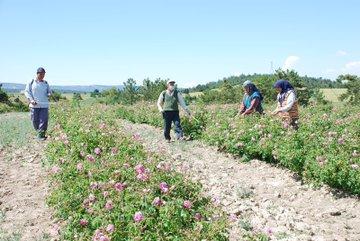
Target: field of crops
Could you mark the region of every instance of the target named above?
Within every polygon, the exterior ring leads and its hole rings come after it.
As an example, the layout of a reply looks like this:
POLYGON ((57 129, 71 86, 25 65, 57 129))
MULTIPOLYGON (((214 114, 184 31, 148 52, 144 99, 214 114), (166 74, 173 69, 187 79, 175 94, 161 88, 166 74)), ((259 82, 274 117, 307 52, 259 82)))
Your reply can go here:
MULTIPOLYGON (((268 116, 252 116, 242 119, 236 118, 237 106, 231 105, 206 106, 193 106, 193 118, 183 118, 183 127, 186 134, 195 139, 199 139, 215 146, 220 150, 240 157, 243 162, 255 158, 265 161, 279 164, 290 169, 301 176, 303 180, 318 184, 325 183, 332 187, 348 191, 353 194, 360 195, 360 152, 358 143, 360 143, 360 116, 359 107, 349 107, 345 108, 326 106, 317 106, 301 109, 301 123, 298 131, 294 131, 278 119, 268 116)), ((133 106, 123 106, 117 109, 118 117, 130 120, 135 123, 144 123, 160 127, 162 126, 162 118, 152 103, 144 103, 133 106)))
MULTIPOLYGON (((203 196, 202 184, 186 179, 181 173, 175 172, 160 150, 155 153, 146 150, 139 135, 130 135, 123 131, 120 119, 128 120, 134 123, 143 123, 162 128, 163 120, 153 102, 141 102, 131 106, 117 105, 90 104, 85 101, 80 105, 72 105, 68 100, 52 105, 50 136, 45 152, 46 160, 45 166, 49 169, 51 186, 47 204, 55 210, 55 216, 60 223, 62 240, 228 240, 232 222, 229 213, 225 213, 211 198, 203 196)), ((359 106, 343 108, 337 106, 323 105, 301 108, 300 128, 296 132, 280 120, 268 115, 243 118, 236 117, 238 105, 191 105, 192 117, 182 116, 182 122, 185 134, 192 139, 200 140, 222 152, 232 155, 241 163, 256 159, 285 167, 297 174, 304 182, 319 186, 325 184, 356 196, 360 195, 360 154, 359 145, 360 139, 359 106)), ((241 224, 243 240, 269 240, 272 234, 267 231, 249 228, 246 222, 241 224)), ((26 133, 32 133, 27 114, 20 114, 25 119, 21 123, 26 124, 26 133)), ((6 138, 0 146, 13 142, 10 135, 3 134, 6 138)), ((7 125, 5 129, 14 128, 4 113, 7 125)), ((18 135, 24 143, 26 137, 18 135)))
POLYGON ((197 184, 184 179, 181 175, 172 171, 167 164, 161 161, 161 157, 153 153, 146 152, 138 142, 136 136, 130 137, 120 133, 113 110, 109 109, 102 111, 97 107, 73 111, 69 108, 57 108, 52 112, 55 125, 51 134, 54 139, 48 146, 47 153, 48 160, 52 174, 52 193, 48 200, 49 204, 54 207, 58 218, 65 221, 62 233, 63 238, 67 240, 139 240, 171 240, 199 240, 206 239, 227 240, 226 230, 227 218, 221 211, 213 207, 209 199, 200 196, 201 187, 197 184))

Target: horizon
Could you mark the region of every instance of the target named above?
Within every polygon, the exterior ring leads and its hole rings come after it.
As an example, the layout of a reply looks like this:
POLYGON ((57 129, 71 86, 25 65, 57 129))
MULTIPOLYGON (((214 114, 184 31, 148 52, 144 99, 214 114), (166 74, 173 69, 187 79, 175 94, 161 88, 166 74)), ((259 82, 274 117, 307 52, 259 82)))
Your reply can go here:
MULTIPOLYGON (((48 83, 51 85, 49 86, 64 87, 73 87, 82 86, 86 87, 97 86, 102 86, 111 87, 120 86, 124 86, 124 82, 128 79, 125 80, 121 82, 123 83, 109 85, 105 84, 69 84, 65 85, 59 84, 54 84, 48 83)), ((217 80, 213 81, 206 82, 202 84, 199 84, 193 85, 189 87, 185 87, 179 86, 180 89, 189 89, 194 88, 199 85, 205 85, 212 82, 217 82, 223 80, 224 78, 237 77, 241 76, 242 75, 253 75, 257 74, 262 75, 268 75, 265 73, 255 73, 251 74, 244 74, 236 75, 226 76, 217 80)), ((27 83, 7 82, 1 82, 0 80, 0 84, 13 84, 26 85, 27 83)), ((333 80, 328 78, 319 77, 307 76, 306 77, 314 78, 321 78, 324 80, 329 80, 334 82, 337 80, 333 80)), ((137 86, 142 86, 142 82, 138 84, 138 82, 137 81, 137 86)), ((168 78, 162 78, 159 77, 159 78, 164 80, 168 78)), ((151 79, 149 80, 153 81, 156 79, 151 79)), ((299 76, 301 77, 305 77, 305 76, 299 76)))
POLYGON ((225 77, 257 73, 268 74, 278 68, 293 69, 301 75, 334 80, 341 74, 353 74, 360 75, 360 34, 357 30, 360 17, 357 12, 360 6, 360 2, 351 0, 334 3, 322 0, 314 2, 309 0, 293 3, 276 0, 235 1, 227 0, 223 2, 199 0, 167 1, 163 0, 122 2, 108 0, 103 2, 81 0, 74 2, 68 0, 60 2, 13 0, 1 0, 0 5, 0 31, 4 33, 4 37, 0 39, 0 50, 2 54, 0 61, 0 82, 24 84, 34 78, 36 69, 41 66, 47 70, 46 79, 53 85, 121 85, 131 76, 140 86, 145 78, 155 79, 161 76, 175 80, 182 89, 220 80, 225 77))

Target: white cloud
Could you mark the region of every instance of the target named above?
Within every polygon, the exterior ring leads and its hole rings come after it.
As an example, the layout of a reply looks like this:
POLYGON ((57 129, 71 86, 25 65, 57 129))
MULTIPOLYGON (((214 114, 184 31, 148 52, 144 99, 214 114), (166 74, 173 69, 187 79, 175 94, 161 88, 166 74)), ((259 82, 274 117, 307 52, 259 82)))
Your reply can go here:
POLYGON ((284 64, 282 69, 286 70, 287 69, 293 69, 295 65, 299 60, 300 58, 297 56, 288 56, 284 63, 284 64))
POLYGON ((338 50, 336 53, 337 56, 345 56, 349 54, 345 51, 343 50, 338 50))
POLYGON ((351 61, 353 62, 348 62, 343 69, 342 69, 344 73, 346 73, 360 75, 360 61, 351 61))

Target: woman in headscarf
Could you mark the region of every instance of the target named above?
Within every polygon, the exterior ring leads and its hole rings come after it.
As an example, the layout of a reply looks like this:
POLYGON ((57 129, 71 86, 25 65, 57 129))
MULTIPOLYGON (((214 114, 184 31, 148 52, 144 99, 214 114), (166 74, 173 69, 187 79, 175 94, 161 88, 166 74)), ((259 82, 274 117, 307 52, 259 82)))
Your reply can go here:
POLYGON ((261 103, 263 99, 263 97, 260 92, 255 85, 249 80, 248 80, 243 83, 243 86, 245 94, 242 101, 239 112, 240 115, 243 116, 251 114, 257 112, 261 114, 263 113, 263 109, 261 103))
POLYGON ((274 89, 275 88, 278 94, 277 97, 277 102, 278 100, 277 108, 271 113, 274 115, 278 115, 280 116, 289 124, 295 129, 298 129, 298 122, 299 116, 297 99, 295 91, 292 85, 286 80, 279 79, 274 85, 274 89))

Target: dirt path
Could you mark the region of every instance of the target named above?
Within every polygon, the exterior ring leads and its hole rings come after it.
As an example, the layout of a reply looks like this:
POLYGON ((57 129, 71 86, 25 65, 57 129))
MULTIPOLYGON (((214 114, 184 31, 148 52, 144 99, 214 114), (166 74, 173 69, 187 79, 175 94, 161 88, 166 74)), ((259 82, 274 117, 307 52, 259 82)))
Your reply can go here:
POLYGON ((274 240, 312 240, 316 241, 327 240, 337 240, 360 241, 360 199, 352 197, 345 197, 337 198, 327 186, 317 190, 306 185, 302 185, 300 181, 295 179, 293 173, 287 170, 256 160, 246 163, 241 163, 237 160, 222 153, 218 153, 214 148, 204 145, 197 141, 165 143, 162 136, 162 130, 147 125, 133 124, 122 119, 121 123, 126 132, 140 136, 140 140, 147 149, 167 156, 170 163, 172 163, 175 169, 187 175, 192 179, 203 183, 204 194, 209 196, 225 210, 233 219, 230 235, 231 240, 240 240, 240 235, 246 230, 261 231, 265 232, 274 240))
MULTIPOLYGON (((33 139, 29 139, 26 144, 18 147, 5 147, 0 150, 0 240, 22 240, 26 241, 37 240, 52 240, 56 239, 57 226, 52 223, 51 210, 46 206, 45 201, 48 189, 48 184, 46 180, 46 172, 42 165, 42 155, 45 143, 41 143, 33 139)), ((16 121, 22 121, 18 117, 16 121)), ((20 117, 28 118, 21 115, 20 117)))

